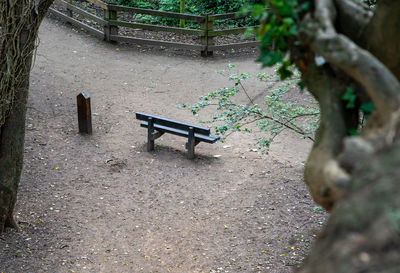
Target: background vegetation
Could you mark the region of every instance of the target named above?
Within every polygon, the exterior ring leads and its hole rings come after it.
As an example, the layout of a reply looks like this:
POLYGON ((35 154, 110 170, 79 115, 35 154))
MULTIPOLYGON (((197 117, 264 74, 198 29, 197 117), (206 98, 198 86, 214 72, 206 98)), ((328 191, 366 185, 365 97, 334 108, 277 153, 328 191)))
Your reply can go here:
MULTIPOLYGON (((239 11, 241 7, 248 5, 254 4, 258 2, 262 3, 262 0, 249 0, 251 1, 243 0, 186 0, 185 7, 185 13, 198 14, 212 13, 215 14, 226 13, 239 11)), ((153 9, 165 11, 178 12, 180 11, 180 0, 153 0, 147 1, 125 0, 113 0, 116 4, 134 7, 153 9)))
MULTIPOLYGON (((262 4, 262 0, 219 0, 185 0, 185 13, 198 15, 210 13, 211 14, 222 14, 241 11, 241 9, 258 4, 262 4)), ((124 0, 111 0, 110 2, 120 5, 141 8, 180 13, 180 4, 181 0, 152 0, 148 1, 124 0)), ((141 22, 154 23, 163 23, 169 25, 178 25, 179 20, 160 18, 148 15, 141 18, 141 22)), ((251 18, 242 18, 244 19, 232 20, 223 20, 223 22, 215 22, 218 24, 224 24, 234 26, 248 26, 255 25, 256 21, 251 18)))

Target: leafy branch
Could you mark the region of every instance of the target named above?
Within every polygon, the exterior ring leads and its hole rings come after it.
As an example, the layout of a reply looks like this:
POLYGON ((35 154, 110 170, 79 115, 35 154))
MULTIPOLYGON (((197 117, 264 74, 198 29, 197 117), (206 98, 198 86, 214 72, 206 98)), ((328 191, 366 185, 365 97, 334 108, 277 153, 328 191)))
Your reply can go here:
MULTIPOLYGON (((271 91, 266 91, 265 95, 259 105, 255 103, 255 98, 252 98, 246 88, 245 82, 255 78, 247 73, 234 73, 235 66, 231 64, 225 70, 218 73, 233 81, 233 85, 229 87, 220 88, 205 95, 200 97, 198 102, 193 105, 181 105, 181 107, 190 109, 195 116, 198 112, 207 107, 214 107, 215 111, 210 120, 201 121, 205 123, 213 123, 217 134, 227 137, 234 132, 253 132, 254 128, 259 131, 268 133, 267 137, 257 138, 256 143, 262 152, 266 153, 274 138, 286 129, 294 132, 309 140, 314 141, 313 135, 318 123, 319 115, 319 111, 315 101, 300 103, 291 98, 291 91, 295 88, 298 78, 278 83, 279 87, 271 91), (243 98, 237 95, 243 92, 248 103, 243 103, 243 98)), ((270 82, 275 75, 271 74, 259 73, 256 78, 259 82, 270 82)), ((307 96, 304 98, 310 100, 312 96, 307 96)))

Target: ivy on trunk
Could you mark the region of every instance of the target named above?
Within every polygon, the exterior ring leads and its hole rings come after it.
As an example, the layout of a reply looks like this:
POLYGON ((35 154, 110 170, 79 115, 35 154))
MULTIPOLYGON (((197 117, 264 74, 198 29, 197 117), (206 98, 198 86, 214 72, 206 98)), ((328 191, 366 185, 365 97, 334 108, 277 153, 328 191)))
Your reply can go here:
POLYGON ((29 87, 29 78, 35 44, 39 26, 50 5, 53 0, 0 0, 0 113, 0 233, 7 227, 17 227, 13 217, 14 206, 16 201, 18 186, 22 169, 24 144, 25 126, 26 105, 29 87))

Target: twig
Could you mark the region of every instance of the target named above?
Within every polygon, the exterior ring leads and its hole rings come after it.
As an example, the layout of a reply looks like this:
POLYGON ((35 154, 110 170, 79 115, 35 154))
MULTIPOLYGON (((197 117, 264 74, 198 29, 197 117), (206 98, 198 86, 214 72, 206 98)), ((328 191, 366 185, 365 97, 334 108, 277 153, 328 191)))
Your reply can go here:
POLYGON ((250 96, 248 94, 246 90, 240 80, 239 83, 247 97, 251 103, 252 104, 254 105, 254 103, 250 96))

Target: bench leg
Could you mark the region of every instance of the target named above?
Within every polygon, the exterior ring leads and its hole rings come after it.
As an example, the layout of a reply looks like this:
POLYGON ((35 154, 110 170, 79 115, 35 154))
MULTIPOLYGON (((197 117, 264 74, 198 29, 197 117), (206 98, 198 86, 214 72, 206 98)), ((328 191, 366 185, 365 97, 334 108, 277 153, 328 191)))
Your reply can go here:
POLYGON ((154 150, 154 140, 153 136, 154 132, 154 122, 152 118, 150 116, 148 119, 148 136, 147 147, 147 151, 149 152, 154 150))
POLYGON ((187 155, 188 159, 193 159, 195 156, 194 150, 195 146, 194 129, 193 127, 189 127, 188 137, 188 141, 186 145, 187 151, 188 149, 188 153, 187 155))

